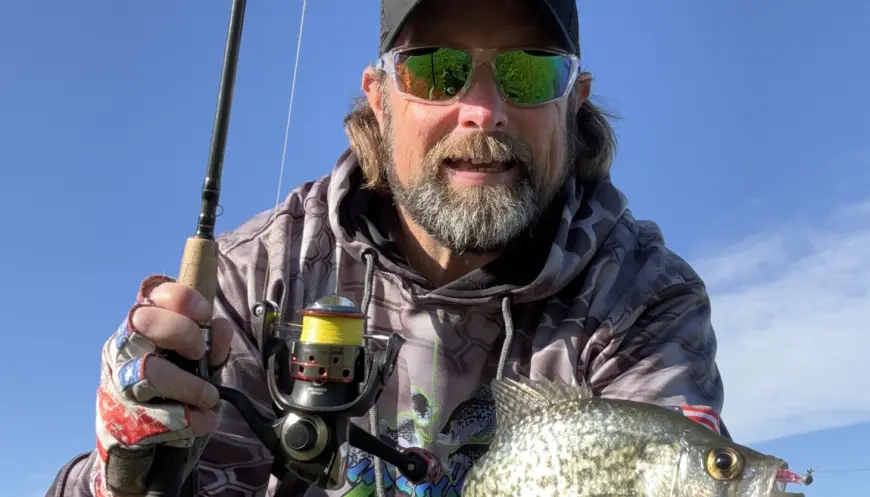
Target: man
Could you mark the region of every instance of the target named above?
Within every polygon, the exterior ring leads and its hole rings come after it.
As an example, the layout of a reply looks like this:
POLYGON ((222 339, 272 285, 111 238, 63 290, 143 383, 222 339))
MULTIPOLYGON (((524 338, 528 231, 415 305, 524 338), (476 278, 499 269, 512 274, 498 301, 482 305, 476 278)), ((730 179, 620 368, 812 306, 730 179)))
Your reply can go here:
MULTIPOLYGON (((666 248, 656 225, 634 220, 621 193, 610 183, 609 169, 615 145, 606 117, 589 102, 591 75, 580 71, 577 9, 573 0, 446 0, 434 1, 382 0, 381 61, 362 74, 363 101, 344 120, 351 145, 328 176, 298 187, 275 213, 264 212, 221 238, 219 293, 214 306, 214 345, 210 357, 217 382, 244 390, 267 413, 271 405, 257 343, 250 326, 252 303, 264 297, 282 303, 285 316, 335 291, 362 305, 372 331, 406 337, 396 371, 370 418, 357 422, 407 446, 419 446, 440 457, 447 471, 443 479, 415 487, 389 467, 359 451, 352 452, 347 487, 330 493, 288 482, 279 492, 286 496, 372 496, 459 495, 464 474, 485 449, 495 423, 488 382, 497 375, 586 381, 598 394, 676 406, 689 403, 721 411, 724 393, 715 361, 716 344, 705 287, 693 269, 666 248)), ((202 297, 162 277, 150 277, 141 286, 137 303, 103 349, 102 381, 98 395, 97 450, 74 460, 59 473, 51 495, 83 497, 134 494, 141 473, 160 461, 133 459, 123 446, 153 447, 156 442, 210 435, 201 456, 191 461, 185 496, 262 496, 270 478, 271 458, 233 408, 218 403, 215 388, 159 358, 144 355, 158 345, 195 359, 205 350, 194 321, 213 312, 202 297), (182 401, 187 408, 143 404, 157 395, 182 401)))

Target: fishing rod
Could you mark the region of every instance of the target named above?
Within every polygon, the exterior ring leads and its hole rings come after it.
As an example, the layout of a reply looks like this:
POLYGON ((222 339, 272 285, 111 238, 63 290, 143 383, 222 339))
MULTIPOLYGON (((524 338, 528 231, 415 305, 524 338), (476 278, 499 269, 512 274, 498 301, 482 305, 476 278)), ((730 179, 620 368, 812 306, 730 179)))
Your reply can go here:
MULTIPOLYGON (((374 336, 365 333, 366 316, 352 301, 338 295, 330 295, 297 312, 303 316, 301 324, 284 322, 278 304, 267 300, 258 301, 252 308, 254 330, 266 371, 268 386, 279 419, 270 419, 260 413, 246 395, 232 388, 217 386, 220 398, 234 406, 274 458, 273 472, 283 483, 287 477, 326 489, 337 489, 344 485, 349 457, 348 444, 394 465, 412 484, 437 479, 443 470, 435 457, 419 448, 399 449, 353 423, 351 418, 363 416, 373 407, 394 370, 404 339, 398 335, 374 336), (371 339, 387 341, 383 350, 371 352, 365 343, 371 339)), ((207 169, 201 192, 202 201, 195 234, 186 240, 178 281, 201 293, 209 302, 213 302, 217 291, 217 267, 218 247, 215 230, 226 144, 247 0, 233 0, 232 4, 207 169)), ((179 497, 185 478, 184 470, 194 447, 195 439, 158 445, 146 481, 146 497, 179 497)), ((208 357, 211 349, 211 322, 210 318, 200 323, 207 351, 198 361, 189 360, 172 351, 158 350, 160 354, 190 373, 209 381, 208 357)), ((292 96, 285 133, 289 131, 292 96)), ((299 55, 297 46, 294 87, 299 55)), ((301 47, 302 24, 300 20, 299 42, 301 47)), ((303 21, 306 4, 303 0, 303 21)))
MULTIPOLYGON (((201 193, 201 206, 195 234, 187 239, 184 248, 180 270, 177 281, 197 291, 209 301, 213 303, 217 288, 218 245, 215 239, 215 227, 220 198, 221 181, 242 33, 247 0, 233 0, 226 42, 215 116, 206 172, 201 193)), ((146 485, 146 497, 176 497, 180 495, 184 479, 184 469, 194 445, 193 439, 156 446, 153 462, 146 485)), ((199 323, 207 350, 199 360, 186 359, 174 351, 158 350, 158 354, 170 360, 182 369, 208 381, 209 375, 208 359, 212 344, 211 317, 199 323)))

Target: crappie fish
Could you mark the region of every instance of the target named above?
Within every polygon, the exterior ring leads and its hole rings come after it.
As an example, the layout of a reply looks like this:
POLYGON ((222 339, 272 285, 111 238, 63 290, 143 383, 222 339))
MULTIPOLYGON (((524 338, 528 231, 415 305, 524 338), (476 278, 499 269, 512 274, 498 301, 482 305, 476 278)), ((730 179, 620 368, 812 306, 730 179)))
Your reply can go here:
POLYGON ((496 404, 497 431, 489 450, 471 469, 463 485, 462 497, 526 497, 539 496, 586 497, 800 497, 804 494, 784 492, 784 484, 776 482, 777 471, 788 468, 784 461, 735 443, 675 411, 646 403, 597 397, 587 387, 524 379, 519 381, 493 380, 492 389, 496 404))

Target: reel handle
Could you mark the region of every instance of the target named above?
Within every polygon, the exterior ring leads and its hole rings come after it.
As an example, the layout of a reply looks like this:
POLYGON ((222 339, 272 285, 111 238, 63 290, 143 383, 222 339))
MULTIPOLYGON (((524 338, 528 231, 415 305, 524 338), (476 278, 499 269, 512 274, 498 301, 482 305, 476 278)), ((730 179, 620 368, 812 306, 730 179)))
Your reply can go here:
POLYGON ((353 423, 350 428, 349 444, 392 465, 413 484, 417 484, 438 479, 438 475, 442 470, 436 458, 419 449, 413 449, 401 450, 369 433, 353 423))

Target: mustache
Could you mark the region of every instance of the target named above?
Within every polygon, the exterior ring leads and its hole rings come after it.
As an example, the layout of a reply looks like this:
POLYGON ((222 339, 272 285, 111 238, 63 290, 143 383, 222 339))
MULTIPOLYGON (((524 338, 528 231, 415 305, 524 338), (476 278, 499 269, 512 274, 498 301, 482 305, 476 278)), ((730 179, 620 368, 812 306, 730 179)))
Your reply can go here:
POLYGON ((448 136, 436 143, 427 154, 427 164, 436 168, 442 163, 449 160, 455 161, 498 162, 504 163, 513 162, 528 170, 532 160, 531 148, 520 140, 505 132, 496 131, 492 132, 484 132, 464 133, 460 136, 448 136))

